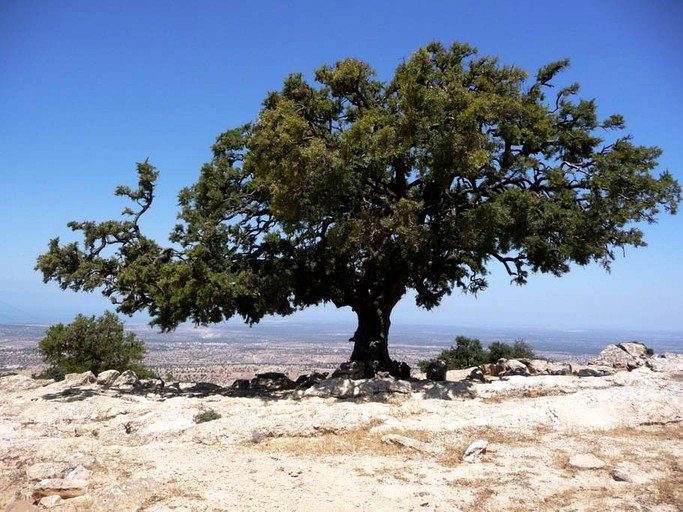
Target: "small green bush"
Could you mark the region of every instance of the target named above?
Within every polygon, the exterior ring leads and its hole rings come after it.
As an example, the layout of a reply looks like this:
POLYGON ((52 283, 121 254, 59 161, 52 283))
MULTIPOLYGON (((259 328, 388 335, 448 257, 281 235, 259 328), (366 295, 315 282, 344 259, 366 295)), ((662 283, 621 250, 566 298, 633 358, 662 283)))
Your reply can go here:
POLYGON ((436 358, 419 361, 418 365, 422 371, 426 371, 430 364, 438 360, 443 360, 446 364, 448 370, 469 368, 475 366, 497 362, 499 358, 512 359, 532 359, 537 358, 531 346, 522 340, 517 340, 511 345, 501 342, 493 342, 485 349, 479 339, 458 336, 455 340, 455 345, 442 351, 436 358))
POLYGON ((141 363, 146 353, 144 342, 133 333, 125 333, 123 324, 116 315, 107 311, 102 317, 78 315, 71 324, 58 324, 51 326, 39 344, 39 350, 44 361, 52 368, 58 368, 65 373, 79 373, 90 371, 97 374, 105 370, 115 369, 122 372, 129 369, 142 371, 141 363))
POLYGON ((221 415, 212 409, 208 409, 198 413, 194 417, 194 422, 198 424, 201 423, 215 420, 221 418, 221 415))

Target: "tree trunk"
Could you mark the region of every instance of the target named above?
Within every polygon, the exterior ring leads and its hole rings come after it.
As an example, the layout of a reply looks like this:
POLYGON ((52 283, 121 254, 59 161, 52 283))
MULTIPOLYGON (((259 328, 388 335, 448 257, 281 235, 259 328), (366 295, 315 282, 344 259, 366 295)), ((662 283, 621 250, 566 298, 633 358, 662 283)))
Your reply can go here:
POLYGON ((391 308, 383 308, 375 301, 374 303, 354 307, 358 320, 358 326, 354 336, 349 340, 355 342, 351 360, 361 362, 365 365, 365 371, 366 377, 373 377, 377 371, 388 371, 393 373, 392 369, 393 365, 388 350, 388 335, 390 324, 391 308))

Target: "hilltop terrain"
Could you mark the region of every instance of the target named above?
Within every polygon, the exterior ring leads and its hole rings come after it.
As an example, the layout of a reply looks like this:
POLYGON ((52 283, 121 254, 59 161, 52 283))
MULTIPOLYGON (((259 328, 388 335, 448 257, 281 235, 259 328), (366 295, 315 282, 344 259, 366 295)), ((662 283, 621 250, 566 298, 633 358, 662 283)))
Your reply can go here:
POLYGON ((329 510, 346 511, 593 510, 674 511, 683 510, 683 355, 668 354, 641 361, 630 371, 599 366, 575 368, 563 375, 486 375, 483 380, 467 380, 468 371, 449 372, 447 381, 375 379, 366 380, 326 379, 311 387, 280 390, 276 387, 238 389, 191 383, 145 387, 134 382, 100 378, 100 384, 87 374, 71 376, 62 382, 41 381, 22 375, 0 377, 0 510, 119 511, 329 510), (477 440, 484 450, 463 460, 466 450, 477 440))

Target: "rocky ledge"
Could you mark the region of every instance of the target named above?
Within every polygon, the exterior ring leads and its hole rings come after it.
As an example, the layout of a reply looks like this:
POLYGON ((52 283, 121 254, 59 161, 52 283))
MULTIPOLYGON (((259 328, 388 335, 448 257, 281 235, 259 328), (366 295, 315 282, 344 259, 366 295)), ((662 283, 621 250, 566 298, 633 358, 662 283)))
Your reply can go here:
POLYGON ((500 361, 495 365, 444 373, 443 380, 376 378, 362 380, 342 371, 332 375, 314 374, 292 380, 283 374, 261 374, 226 388, 207 383, 179 383, 137 379, 133 372, 68 375, 62 382, 41 381, 20 375, 0 377, 0 510, 187 510, 364 510, 370 502, 373 510, 625 510, 678 511, 683 503, 683 400, 683 354, 654 354, 641 344, 629 343, 607 347, 589 366, 558 365, 544 361, 500 361))

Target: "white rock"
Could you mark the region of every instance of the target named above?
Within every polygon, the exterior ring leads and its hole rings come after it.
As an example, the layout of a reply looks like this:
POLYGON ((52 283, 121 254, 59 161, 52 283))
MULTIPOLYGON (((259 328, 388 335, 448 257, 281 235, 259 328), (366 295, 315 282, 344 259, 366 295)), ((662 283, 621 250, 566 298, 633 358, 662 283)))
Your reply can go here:
POLYGON ((95 382, 96 378, 93 372, 89 371, 81 373, 71 373, 65 375, 64 384, 68 387, 72 387, 90 384, 95 382))
POLYGON ((386 444, 390 444, 402 446, 411 449, 421 452, 429 452, 430 450, 429 445, 421 441, 408 437, 396 434, 387 434, 381 437, 381 441, 386 444))
POLYGON ((88 485, 88 481, 78 480, 67 481, 64 479, 46 479, 39 482, 33 489, 33 495, 34 499, 40 499, 43 497, 48 496, 57 495, 63 498, 70 498, 85 495, 88 485))
POLYGON ((40 505, 45 507, 47 508, 51 508, 57 505, 64 500, 58 495, 50 495, 52 496, 47 496, 42 498, 39 502, 40 505))
POLYGON ((130 370, 126 370, 118 376, 118 378, 113 382, 112 387, 125 387, 136 386, 139 381, 137 376, 134 372, 130 370))
POLYGON ((116 370, 107 370, 98 374, 96 381, 98 385, 102 385, 108 387, 113 385, 113 384, 120 375, 120 372, 116 370))
POLYGON ((472 443, 466 450, 463 456, 463 460, 466 462, 478 462, 482 458, 485 453, 488 446, 488 441, 480 439, 472 443))
POLYGON ((66 464, 50 463, 36 463, 26 468, 26 475, 29 480, 35 481, 60 477, 66 468, 66 464))
POLYGON ((606 463, 592 454, 585 453, 587 454, 577 454, 572 456, 569 461, 570 466, 576 469, 601 469, 605 467, 606 463))
POLYGON ((80 481, 85 481, 89 479, 93 472, 81 465, 78 465, 65 476, 64 480, 68 482, 77 481, 82 480, 80 481))

